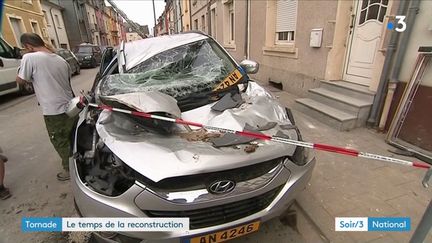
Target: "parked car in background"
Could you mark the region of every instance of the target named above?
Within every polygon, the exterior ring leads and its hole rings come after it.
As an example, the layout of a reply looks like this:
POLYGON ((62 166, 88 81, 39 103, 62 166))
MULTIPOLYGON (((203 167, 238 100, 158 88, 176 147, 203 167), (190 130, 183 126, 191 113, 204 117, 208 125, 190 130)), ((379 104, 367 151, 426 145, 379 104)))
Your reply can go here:
POLYGON ((72 70, 72 74, 80 74, 80 65, 78 61, 78 58, 70 51, 66 49, 61 49, 61 48, 56 50, 56 54, 57 54, 67 61, 70 66, 71 70, 72 70))
MULTIPOLYGON (((308 148, 269 141, 259 141, 227 133, 222 133, 195 127, 187 127, 163 121, 156 121, 106 110, 101 111, 87 107, 81 113, 73 138, 74 157, 70 162, 71 184, 78 213, 84 217, 185 217, 190 219, 190 230, 186 232, 127 232, 93 233, 97 240, 110 242, 143 242, 150 239, 159 242, 220 242, 257 231, 262 223, 282 214, 287 210, 310 180, 315 163, 315 158, 308 148)), ((104 53, 100 69, 92 88, 90 101, 118 108, 141 111, 229 129, 260 132, 300 140, 301 135, 294 123, 291 112, 259 84, 247 76, 258 72, 258 64, 248 59, 238 63, 211 37, 201 33, 183 33, 175 35, 155 37, 126 43, 117 49, 107 48, 104 53)))
POLYGON ((16 78, 18 70, 20 66, 21 58, 21 50, 16 47, 12 48, 1 36, 0 38, 0 95, 3 95, 11 93, 18 92, 24 95, 30 94, 34 94, 34 89, 32 83, 27 83, 23 85, 18 85, 16 82, 16 78))
POLYGON ((78 59, 78 61, 80 65, 80 67, 93 67, 93 68, 100 64, 102 55, 101 50, 99 46, 88 43, 82 43, 74 49, 74 53, 78 59))

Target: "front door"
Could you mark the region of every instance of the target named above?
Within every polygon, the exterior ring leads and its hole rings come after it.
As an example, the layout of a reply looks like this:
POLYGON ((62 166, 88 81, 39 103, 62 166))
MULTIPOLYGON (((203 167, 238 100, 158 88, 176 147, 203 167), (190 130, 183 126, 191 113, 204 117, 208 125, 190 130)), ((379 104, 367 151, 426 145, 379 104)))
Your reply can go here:
POLYGON ((353 23, 350 29, 350 35, 349 44, 347 51, 344 75, 344 80, 367 86, 370 84, 375 60, 375 56, 380 44, 384 18, 387 11, 388 0, 363 0, 359 1, 355 1, 354 6, 355 10, 352 19, 353 23))

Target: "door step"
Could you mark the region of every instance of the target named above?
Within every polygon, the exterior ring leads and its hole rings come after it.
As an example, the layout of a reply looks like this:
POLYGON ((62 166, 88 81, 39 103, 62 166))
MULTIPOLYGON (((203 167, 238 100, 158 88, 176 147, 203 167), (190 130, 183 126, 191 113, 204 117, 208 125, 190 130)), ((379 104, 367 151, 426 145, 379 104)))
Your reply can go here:
POLYGON ((339 130, 348 131, 356 127, 364 126, 368 117, 374 96, 373 92, 369 91, 367 87, 350 83, 343 81, 330 82, 326 81, 322 81, 319 88, 310 89, 308 93, 308 98, 297 99, 296 102, 295 108, 339 130))
POLYGON ((334 108, 309 98, 303 98, 295 100, 301 106, 296 106, 296 109, 301 111, 339 130, 346 131, 353 129, 356 125, 356 116, 353 115, 334 108))
POLYGON ((358 98, 364 100, 372 102, 375 95, 375 93, 369 90, 368 87, 348 82, 344 81, 328 81, 322 80, 324 81, 321 81, 320 87, 325 88, 332 91, 350 96, 354 98, 358 98))

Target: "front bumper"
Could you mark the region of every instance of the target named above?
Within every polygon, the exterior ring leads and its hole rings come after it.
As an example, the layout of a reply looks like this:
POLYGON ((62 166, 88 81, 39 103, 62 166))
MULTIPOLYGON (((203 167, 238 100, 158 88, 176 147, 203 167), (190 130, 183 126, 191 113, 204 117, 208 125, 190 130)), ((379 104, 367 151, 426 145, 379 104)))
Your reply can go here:
POLYGON ((81 68, 82 67, 89 67, 93 66, 93 59, 83 59, 78 61, 81 68))
POLYGON ((313 169, 315 165, 315 159, 313 156, 308 163, 303 166, 298 166, 291 162, 285 162, 284 166, 279 175, 266 185, 258 190, 244 195, 227 197, 222 200, 203 203, 195 203, 179 205, 161 198, 153 193, 140 183, 136 183, 124 193, 115 197, 111 197, 100 194, 94 191, 83 183, 79 178, 75 160, 70 160, 72 189, 75 197, 76 205, 82 216, 87 217, 148 217, 144 212, 143 207, 148 207, 147 210, 191 210, 215 206, 234 202, 250 198, 261 195, 281 185, 279 193, 275 196, 273 200, 267 207, 260 211, 237 220, 226 223, 208 227, 190 230, 186 232, 121 232, 124 236, 153 242, 180 242, 180 238, 189 238, 193 236, 222 230, 256 220, 263 222, 279 216, 288 208, 299 193, 305 188, 311 177, 313 169))

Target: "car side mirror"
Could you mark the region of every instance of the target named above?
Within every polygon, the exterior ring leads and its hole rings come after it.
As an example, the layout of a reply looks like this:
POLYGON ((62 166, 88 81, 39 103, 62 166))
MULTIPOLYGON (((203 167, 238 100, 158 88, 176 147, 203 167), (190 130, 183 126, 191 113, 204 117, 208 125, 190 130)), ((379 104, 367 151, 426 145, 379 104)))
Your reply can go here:
POLYGON ((244 70, 247 74, 256 74, 258 72, 259 68, 259 64, 257 62, 250 60, 244 59, 240 64, 240 65, 244 70))
POLYGON ((21 59, 22 57, 22 50, 20 49, 21 48, 15 47, 13 49, 13 54, 14 58, 21 59))

